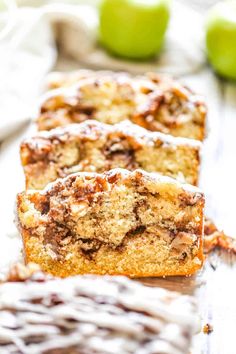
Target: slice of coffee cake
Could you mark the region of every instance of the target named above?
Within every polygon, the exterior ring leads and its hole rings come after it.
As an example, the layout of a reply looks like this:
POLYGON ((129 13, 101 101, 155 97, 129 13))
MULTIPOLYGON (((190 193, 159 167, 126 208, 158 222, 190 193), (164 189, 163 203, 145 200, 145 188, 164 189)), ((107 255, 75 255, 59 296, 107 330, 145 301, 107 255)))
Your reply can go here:
POLYGON ((19 194, 17 204, 19 228, 23 238, 25 258, 26 262, 34 262, 40 265, 42 269, 54 275, 63 276, 88 273, 101 274, 122 274, 134 277, 178 275, 190 275, 202 266, 203 258, 202 244, 203 226, 204 196, 197 188, 187 184, 182 184, 173 179, 153 173, 148 173, 141 170, 130 171, 119 169, 115 169, 102 174, 81 172, 49 184, 47 188, 41 191, 27 191, 19 194))
POLYGON ((155 74, 150 74, 143 77, 131 77, 123 73, 99 72, 94 72, 85 71, 68 74, 57 79, 59 84, 55 83, 50 85, 60 89, 51 90, 47 95, 41 107, 41 112, 37 121, 39 130, 47 130, 70 123, 78 123, 87 119, 95 119, 104 123, 113 124, 117 123, 125 119, 129 119, 135 123, 144 127, 149 130, 162 132, 167 134, 203 140, 205 133, 206 106, 201 98, 190 90, 179 83, 169 78, 159 76, 155 74))
POLYGON ((51 278, 39 271, 33 271, 20 265, 15 265, 8 280, 0 285, 0 338, 1 354, 83 354, 136 354, 140 353, 152 354, 156 353, 175 354, 188 354, 190 349, 193 336, 200 328, 200 320, 197 314, 197 307, 193 298, 159 288, 148 287, 124 277, 79 276, 63 279, 51 278))
POLYGON ((49 183, 60 177, 64 177, 72 173, 82 171, 101 173, 110 169, 119 167, 131 170, 141 168, 149 172, 156 172, 176 178, 183 182, 187 182, 191 184, 196 185, 198 181, 200 153, 200 149, 201 143, 196 141, 184 138, 178 138, 157 132, 151 132, 144 129, 127 121, 122 122, 113 126, 95 121, 89 120, 83 123, 69 125, 46 132, 42 132, 35 136, 27 139, 21 144, 21 159, 25 174, 27 189, 42 189, 49 183))

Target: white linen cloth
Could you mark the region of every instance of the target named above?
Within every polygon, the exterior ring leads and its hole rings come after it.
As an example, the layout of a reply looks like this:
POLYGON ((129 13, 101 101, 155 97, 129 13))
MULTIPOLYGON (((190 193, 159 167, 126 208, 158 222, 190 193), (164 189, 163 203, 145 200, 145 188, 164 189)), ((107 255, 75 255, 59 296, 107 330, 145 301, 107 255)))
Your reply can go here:
MULTIPOLYGON (((78 67, 90 67, 96 69, 124 70, 134 73, 142 73, 146 71, 155 71, 169 73, 176 76, 194 73, 203 66, 205 61, 201 41, 201 25, 202 19, 200 15, 189 8, 177 2, 173 2, 171 19, 165 46, 160 56, 147 62, 134 62, 118 59, 109 55, 98 43, 98 17, 97 8, 91 5, 92 1, 86 2, 80 1, 79 5, 66 4, 43 1, 44 5, 36 8, 30 7, 20 7, 14 11, 12 25, 6 36, 0 41, 0 141, 18 128, 22 124, 33 116, 37 107, 36 100, 42 88, 42 83, 47 72, 53 69, 57 58, 57 52, 55 42, 56 37, 63 52, 72 57, 78 62, 78 67)), ((9 20, 5 13, 0 13, 0 28, 4 27, 9 20)), ((31 1, 20 1, 24 4, 36 4, 31 1)), ((42 2, 37 0, 37 4, 42 2)))

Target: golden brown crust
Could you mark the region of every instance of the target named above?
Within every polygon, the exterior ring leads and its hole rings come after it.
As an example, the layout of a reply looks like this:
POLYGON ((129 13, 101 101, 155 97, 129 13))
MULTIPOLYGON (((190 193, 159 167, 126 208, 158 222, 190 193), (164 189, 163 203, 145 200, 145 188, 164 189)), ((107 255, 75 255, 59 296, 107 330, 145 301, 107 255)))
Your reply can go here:
POLYGON ((141 168, 149 172, 156 172, 176 178, 183 182, 187 182, 191 184, 196 185, 198 181, 200 152, 200 143, 189 139, 172 137, 168 135, 156 132, 150 132, 127 121, 122 122, 113 126, 95 121, 89 120, 83 123, 69 125, 46 132, 42 132, 35 136, 27 139, 21 144, 20 153, 26 179, 26 189, 42 189, 49 183, 60 177, 64 177, 72 173, 82 171, 92 171, 101 173, 110 169, 119 167, 131 170, 141 168))
POLYGON ((111 73, 106 73, 92 72, 89 74, 81 75, 78 73, 72 73, 59 79, 57 84, 54 82, 51 86, 56 87, 60 87, 59 90, 51 91, 49 95, 45 100, 41 107, 41 113, 37 121, 39 130, 47 130, 70 123, 78 123, 91 118, 110 124, 114 124, 128 118, 135 123, 149 130, 158 131, 176 136, 179 136, 203 140, 205 135, 206 106, 201 98, 177 82, 167 77, 161 77, 155 74, 150 74, 143 77, 138 77, 132 78, 122 73, 117 74, 111 73))
POLYGON ((193 273, 201 267, 203 261, 202 246, 204 195, 197 189, 192 186, 179 183, 172 179, 155 174, 147 173, 141 170, 130 172, 126 170, 116 169, 103 174, 87 173, 81 173, 75 174, 51 184, 43 191, 29 191, 18 195, 18 212, 19 224, 23 239, 26 262, 35 262, 41 265, 44 270, 55 275, 64 276, 84 273, 105 274, 122 274, 134 277, 149 276, 180 275, 188 275, 193 273))

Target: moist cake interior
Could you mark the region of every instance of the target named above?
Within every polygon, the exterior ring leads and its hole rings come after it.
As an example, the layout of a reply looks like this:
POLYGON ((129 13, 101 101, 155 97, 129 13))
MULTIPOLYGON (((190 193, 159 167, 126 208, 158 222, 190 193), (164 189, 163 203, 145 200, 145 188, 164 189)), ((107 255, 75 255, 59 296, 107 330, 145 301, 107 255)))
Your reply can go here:
POLYGON ((24 240, 26 261, 33 261, 41 265, 43 269, 53 274, 63 276, 82 273, 115 274, 125 274, 133 276, 192 274, 202 265, 202 228, 204 199, 202 193, 197 189, 188 185, 182 185, 166 177, 161 177, 155 174, 147 174, 140 170, 129 172, 125 170, 115 169, 102 175, 96 174, 75 174, 56 182, 43 191, 29 191, 18 196, 18 211, 20 225, 24 240))
POLYGON ((127 121, 112 126, 92 120, 87 121, 79 124, 72 124, 65 127, 55 129, 48 132, 42 132, 35 136, 27 139, 21 145, 21 159, 26 178, 26 188, 31 189, 42 189, 49 183, 60 177, 65 177, 71 173, 83 171, 100 173, 118 167, 130 170, 141 168, 149 172, 156 172, 176 178, 181 181, 196 185, 198 181, 200 153, 200 143, 196 141, 184 138, 177 138, 164 134, 156 132, 151 132, 127 121))
POLYGON ((153 74, 148 77, 131 77, 121 74, 99 75, 95 73, 87 78, 78 79, 77 83, 51 91, 47 94, 41 108, 37 122, 39 130, 49 130, 59 126, 63 126, 69 123, 78 123, 90 119, 95 119, 103 123, 114 124, 127 119, 149 130, 162 132, 168 134, 201 140, 203 140, 205 133, 205 127, 206 107, 201 97, 197 95, 187 88, 177 82, 166 77, 161 78, 157 75, 153 74))

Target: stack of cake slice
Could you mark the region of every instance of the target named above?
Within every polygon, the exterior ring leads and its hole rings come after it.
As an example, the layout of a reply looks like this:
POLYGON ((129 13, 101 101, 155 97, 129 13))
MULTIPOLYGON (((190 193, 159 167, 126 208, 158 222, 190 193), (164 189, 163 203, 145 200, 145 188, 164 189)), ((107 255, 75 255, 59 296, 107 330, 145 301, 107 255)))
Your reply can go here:
POLYGON ((49 91, 43 101, 36 123, 40 132, 22 142, 20 152, 26 183, 26 190, 17 195, 17 221, 22 236, 25 261, 28 267, 21 265, 13 267, 6 282, 0 285, 0 344, 2 353, 79 354, 85 353, 110 354, 189 354, 192 337, 199 328, 195 305, 192 298, 157 288, 148 288, 137 282, 116 275, 133 277, 183 275, 191 275, 202 267, 203 257, 204 195, 197 187, 199 178, 201 142, 205 134, 206 107, 201 98, 172 79, 151 74, 141 77, 134 77, 121 73, 83 71, 66 74, 56 74, 49 79, 49 91), (31 262, 38 264, 43 272, 33 266, 31 262))
POLYGON ((82 71, 69 74, 54 75, 49 81, 49 91, 42 104, 37 122, 39 130, 48 130, 25 140, 21 145, 21 158, 26 178, 26 191, 18 195, 17 207, 19 228, 23 237, 25 258, 26 262, 32 261, 41 265, 42 269, 55 275, 64 276, 87 273, 102 274, 123 274, 134 277, 147 276, 185 275, 192 274, 201 267, 203 259, 202 252, 203 223, 204 219, 204 195, 199 189, 190 185, 197 185, 199 175, 201 143, 190 138, 202 140, 205 134, 205 124, 206 108, 201 98, 172 79, 158 76, 154 74, 133 78, 126 74, 103 72, 82 71))

